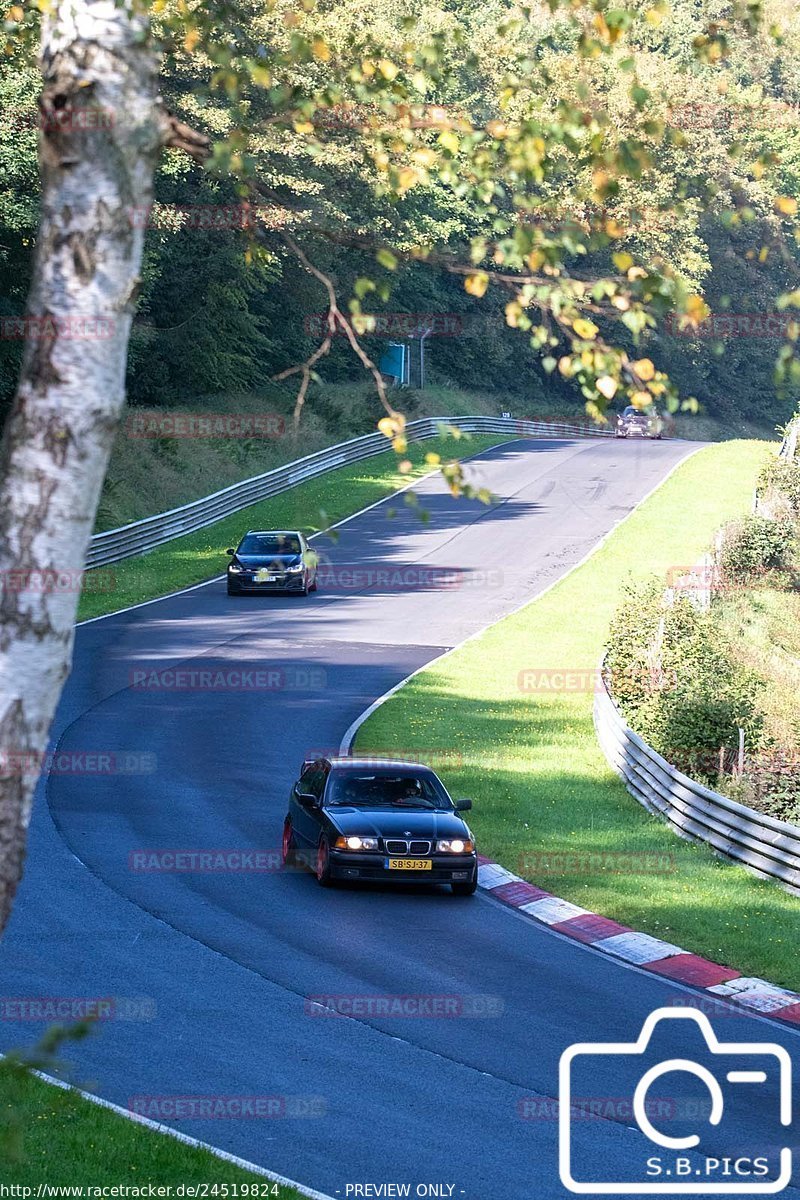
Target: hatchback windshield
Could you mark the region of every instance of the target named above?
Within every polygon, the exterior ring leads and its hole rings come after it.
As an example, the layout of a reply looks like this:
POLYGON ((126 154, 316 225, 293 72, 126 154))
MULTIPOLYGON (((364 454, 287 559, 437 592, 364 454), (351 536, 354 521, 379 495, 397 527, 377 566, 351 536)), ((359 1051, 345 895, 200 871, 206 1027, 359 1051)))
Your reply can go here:
POLYGON ((441 786, 431 776, 419 776, 389 772, 385 773, 373 771, 362 772, 349 771, 334 773, 330 783, 326 805, 364 807, 398 807, 436 809, 452 809, 452 804, 441 786))
POLYGON ((244 537, 238 548, 237 553, 251 555, 299 555, 302 551, 299 537, 294 534, 263 534, 251 533, 244 537))

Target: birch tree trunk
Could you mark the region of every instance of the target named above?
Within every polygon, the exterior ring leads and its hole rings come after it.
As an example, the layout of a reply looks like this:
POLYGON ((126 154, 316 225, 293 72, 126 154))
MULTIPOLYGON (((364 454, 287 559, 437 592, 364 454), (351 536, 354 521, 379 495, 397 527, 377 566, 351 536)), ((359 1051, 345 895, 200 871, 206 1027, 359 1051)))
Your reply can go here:
POLYGON ((164 120, 157 105, 157 59, 143 5, 125 0, 60 0, 43 20, 41 60, 43 83, 40 153, 42 212, 26 328, 26 347, 18 391, 0 449, 0 933, 5 926, 22 871, 32 795, 56 706, 70 666, 81 574, 114 435, 121 416, 128 341, 142 255, 144 224, 130 213, 149 206, 164 120))

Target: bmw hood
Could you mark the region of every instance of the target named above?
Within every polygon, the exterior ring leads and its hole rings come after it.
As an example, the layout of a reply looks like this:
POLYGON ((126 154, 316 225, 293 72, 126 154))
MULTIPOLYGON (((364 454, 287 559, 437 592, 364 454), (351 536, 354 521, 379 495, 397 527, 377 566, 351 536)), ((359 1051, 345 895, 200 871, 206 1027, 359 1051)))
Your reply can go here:
POLYGON ((325 813, 342 834, 396 838, 408 837, 433 840, 439 838, 472 837, 468 827, 458 813, 451 811, 437 811, 410 809, 338 807, 326 807, 325 813))

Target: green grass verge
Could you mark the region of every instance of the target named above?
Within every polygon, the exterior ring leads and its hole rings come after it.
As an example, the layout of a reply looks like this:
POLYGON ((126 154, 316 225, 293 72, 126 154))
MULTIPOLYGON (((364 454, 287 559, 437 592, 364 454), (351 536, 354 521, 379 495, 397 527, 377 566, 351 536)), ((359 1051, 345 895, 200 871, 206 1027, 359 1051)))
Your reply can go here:
POLYGON ((149 553, 117 563, 103 571, 103 585, 113 578, 113 588, 95 591, 91 572, 79 604, 79 621, 101 615, 210 579, 224 571, 227 561, 225 547, 237 544, 243 532, 249 528, 294 528, 312 534, 384 498, 432 469, 425 462, 425 455, 434 451, 444 458, 467 457, 507 439, 505 435, 465 435, 460 438, 441 437, 410 445, 407 457, 414 466, 410 474, 400 475, 397 455, 391 450, 354 465, 337 469, 272 498, 264 500, 202 530, 167 543, 149 553))
POLYGON ((458 764, 441 772, 452 793, 474 798, 472 821, 482 851, 529 880, 580 905, 742 970, 800 990, 800 901, 679 837, 638 805, 610 769, 598 745, 592 723, 591 693, 523 694, 518 687, 519 672, 526 669, 590 670, 598 665, 611 617, 626 579, 697 561, 720 523, 749 509, 754 482, 766 451, 765 444, 739 441, 709 446, 690 458, 625 522, 587 562, 543 596, 418 675, 366 722, 356 740, 357 753, 389 752, 395 746, 442 751, 442 761, 458 764), (600 869, 586 856, 619 855, 600 869), (654 855, 667 862, 667 871, 653 871, 654 855), (579 856, 580 868, 565 856, 579 856))
POLYGON ((274 1196, 281 1200, 300 1200, 300 1193, 218 1159, 207 1151, 186 1145, 166 1135, 159 1134, 82 1098, 77 1092, 60 1089, 29 1074, 3 1071, 0 1104, 0 1183, 30 1187, 39 1184, 100 1186, 124 1184, 130 1186, 193 1184, 259 1184, 259 1196, 274 1196))

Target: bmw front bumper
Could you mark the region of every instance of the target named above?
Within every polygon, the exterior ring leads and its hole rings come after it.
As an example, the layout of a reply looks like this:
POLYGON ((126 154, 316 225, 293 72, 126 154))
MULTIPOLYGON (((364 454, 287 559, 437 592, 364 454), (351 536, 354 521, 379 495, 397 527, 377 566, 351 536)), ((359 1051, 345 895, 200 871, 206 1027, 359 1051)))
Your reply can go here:
MULTIPOLYGON (((457 882, 470 882, 477 871, 477 855, 440 855, 424 856, 424 860, 430 862, 430 868, 421 870, 398 869, 387 866, 391 859, 397 860, 399 856, 390 856, 384 853, 347 852, 330 849, 331 876, 336 879, 347 879, 374 882, 447 884, 457 882)), ((416 856, 407 855, 411 860, 416 856)))

